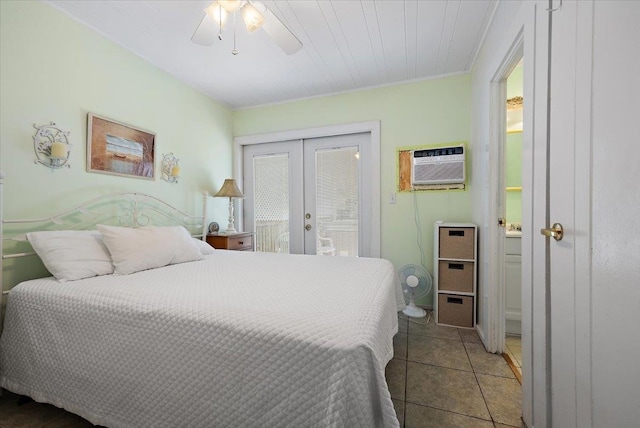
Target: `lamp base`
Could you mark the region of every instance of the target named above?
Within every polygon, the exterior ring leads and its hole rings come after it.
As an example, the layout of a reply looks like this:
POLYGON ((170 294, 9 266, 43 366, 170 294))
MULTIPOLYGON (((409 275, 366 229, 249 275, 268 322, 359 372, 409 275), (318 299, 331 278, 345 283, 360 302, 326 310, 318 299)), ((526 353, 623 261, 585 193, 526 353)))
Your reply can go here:
POLYGON ((230 234, 237 233, 237 230, 235 229, 234 220, 234 208, 232 199, 230 196, 229 201, 229 213, 227 231, 226 229, 225 234, 230 234))

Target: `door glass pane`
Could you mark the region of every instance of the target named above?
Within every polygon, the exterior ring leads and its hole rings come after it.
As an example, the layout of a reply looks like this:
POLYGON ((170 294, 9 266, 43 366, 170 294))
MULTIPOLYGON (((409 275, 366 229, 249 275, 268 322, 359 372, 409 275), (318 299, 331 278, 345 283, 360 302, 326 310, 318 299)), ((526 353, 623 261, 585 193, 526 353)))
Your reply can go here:
POLYGON ((256 251, 269 252, 289 253, 289 208, 290 204, 289 179, 289 157, 287 153, 278 155, 258 156, 254 157, 254 210, 256 251))
POLYGON ((358 256, 358 251, 359 186, 358 171, 359 155, 357 147, 349 147, 336 149, 320 150, 316 151, 316 199, 317 255, 358 256))

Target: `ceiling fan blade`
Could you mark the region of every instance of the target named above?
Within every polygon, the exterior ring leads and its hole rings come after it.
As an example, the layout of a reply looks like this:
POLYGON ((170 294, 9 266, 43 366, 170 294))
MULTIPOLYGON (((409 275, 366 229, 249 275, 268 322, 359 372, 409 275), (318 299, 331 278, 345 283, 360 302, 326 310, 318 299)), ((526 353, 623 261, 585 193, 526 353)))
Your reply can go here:
POLYGON ((190 39, 195 43, 206 46, 211 46, 217 38, 218 31, 218 27, 216 23, 205 13, 199 25, 190 39))
POLYGON ((302 49, 303 45, 293 33, 268 9, 264 12, 265 20, 261 28, 267 33, 286 54, 291 55, 302 49))

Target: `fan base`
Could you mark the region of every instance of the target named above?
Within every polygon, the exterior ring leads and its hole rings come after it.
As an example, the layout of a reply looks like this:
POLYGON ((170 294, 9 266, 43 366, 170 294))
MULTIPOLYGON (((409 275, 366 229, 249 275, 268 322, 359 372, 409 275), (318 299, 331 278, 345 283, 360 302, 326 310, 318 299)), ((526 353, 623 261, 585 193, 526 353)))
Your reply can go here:
POLYGON ((416 306, 408 305, 402 312, 409 317, 422 318, 426 316, 426 311, 423 309, 416 306))

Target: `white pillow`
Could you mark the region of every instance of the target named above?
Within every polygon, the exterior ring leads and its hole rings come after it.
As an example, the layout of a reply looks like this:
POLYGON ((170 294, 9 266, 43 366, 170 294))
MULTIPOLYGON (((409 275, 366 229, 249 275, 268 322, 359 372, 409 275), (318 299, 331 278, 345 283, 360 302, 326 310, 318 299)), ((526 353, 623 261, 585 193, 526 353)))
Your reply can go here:
POLYGON ((103 240, 111 255, 116 274, 128 274, 143 270, 156 268, 168 265, 198 260, 204 258, 187 230, 183 226, 160 227, 149 226, 138 228, 130 228, 101 225, 96 225, 102 236, 103 240))
POLYGON ((100 233, 96 230, 88 231, 44 231, 27 233, 27 238, 49 272, 61 282, 103 275, 112 274, 114 270, 110 254, 103 242, 100 233))
POLYGON ((197 238, 193 238, 197 247, 198 247, 202 255, 209 255, 214 253, 215 249, 205 241, 202 240, 197 238))

